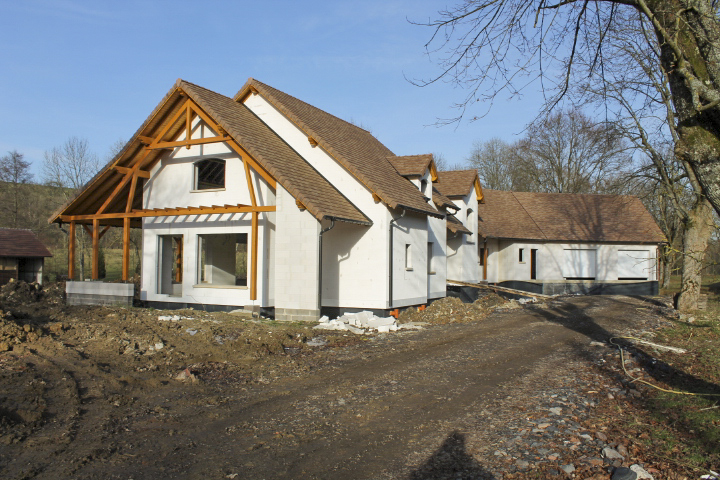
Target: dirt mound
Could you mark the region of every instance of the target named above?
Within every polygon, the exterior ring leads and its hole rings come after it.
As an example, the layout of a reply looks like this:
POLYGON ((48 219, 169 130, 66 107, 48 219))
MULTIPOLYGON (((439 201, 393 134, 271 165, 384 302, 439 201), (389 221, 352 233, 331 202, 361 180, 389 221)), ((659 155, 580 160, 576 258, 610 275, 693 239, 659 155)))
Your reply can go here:
POLYGON ((0 352, 10 351, 17 348, 17 346, 28 342, 32 342, 38 339, 43 333, 41 329, 29 324, 23 324, 16 319, 11 312, 0 310, 0 352))
POLYGON ((22 281, 16 281, 11 279, 11 281, 0 288, 0 303, 8 305, 26 305, 32 303, 43 302, 55 305, 61 303, 64 299, 65 283, 63 282, 49 284, 45 287, 35 282, 29 283, 22 281))
POLYGON ((485 317, 497 307, 505 305, 507 301, 498 295, 493 293, 480 298, 472 304, 463 303, 459 298, 451 297, 442 298, 433 302, 422 311, 412 308, 407 309, 400 314, 399 323, 418 322, 424 322, 434 324, 444 324, 462 322, 476 321, 485 317))

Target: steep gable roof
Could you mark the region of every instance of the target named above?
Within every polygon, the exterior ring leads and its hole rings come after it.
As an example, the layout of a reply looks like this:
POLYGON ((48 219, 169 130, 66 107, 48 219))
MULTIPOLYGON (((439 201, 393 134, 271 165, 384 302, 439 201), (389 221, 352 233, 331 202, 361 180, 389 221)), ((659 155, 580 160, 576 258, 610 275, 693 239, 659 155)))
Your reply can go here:
POLYGON ((31 230, 23 229, 0 228, 0 257, 28 258, 31 257, 51 257, 52 255, 44 245, 31 230))
MULTIPOLYGON (((373 223, 331 184, 246 107, 225 96, 183 80, 179 79, 122 150, 71 199, 53 214, 49 221, 58 221, 60 215, 74 215, 94 213, 123 178, 114 167, 129 166, 131 161, 143 152, 143 146, 140 135, 148 136, 161 130, 184 102, 183 95, 187 95, 197 104, 286 189, 306 206, 309 212, 319 220, 325 217, 368 225, 373 223)), ((129 189, 128 185, 120 193, 121 202, 114 202, 106 211, 111 212, 124 207, 129 189)), ((141 208, 142 188, 137 188, 133 208, 141 208)), ((158 161, 163 151, 153 151, 150 164, 158 161)))
POLYGON ((442 194, 448 197, 463 197, 475 189, 479 201, 483 201, 483 191, 480 185, 478 175, 476 170, 456 170, 454 171, 444 171, 438 172, 438 179, 435 185, 442 194))
POLYGON ((650 214, 637 197, 628 195, 604 195, 512 192, 485 190, 486 202, 479 206, 479 232, 485 237, 556 241, 650 243, 662 243, 666 241, 663 234, 650 214))
POLYGON ((408 180, 399 175, 387 159, 395 155, 371 134, 367 131, 254 79, 250 78, 242 89, 236 94, 235 99, 240 102, 248 95, 258 93, 349 171, 363 184, 391 208, 403 208, 438 217, 443 216, 427 202, 417 188, 408 180))

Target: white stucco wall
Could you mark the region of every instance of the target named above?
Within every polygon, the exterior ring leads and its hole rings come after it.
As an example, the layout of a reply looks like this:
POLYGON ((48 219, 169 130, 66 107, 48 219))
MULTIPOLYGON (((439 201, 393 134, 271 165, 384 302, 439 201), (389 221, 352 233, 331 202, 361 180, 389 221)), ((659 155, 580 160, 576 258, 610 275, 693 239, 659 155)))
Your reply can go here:
POLYGON ((637 255, 638 263, 643 262, 647 266, 641 269, 646 272, 647 280, 656 280, 657 247, 653 245, 619 244, 561 243, 525 242, 499 239, 498 242, 499 252, 490 254, 488 272, 492 270, 497 271, 497 277, 488 280, 498 282, 512 280, 531 280, 530 269, 530 257, 532 249, 537 249, 537 281, 564 281, 566 277, 589 276, 593 266, 581 264, 583 259, 595 257, 594 278, 598 281, 617 281, 619 272, 618 263, 618 252, 643 252, 637 255), (524 248, 525 262, 519 263, 519 248, 524 248))
MULTIPOLYGON (((309 142, 307 136, 260 95, 249 95, 244 101, 246 106, 282 138, 373 222, 371 227, 337 222, 334 228, 325 234, 323 240, 323 306, 336 307, 382 309, 389 308, 389 225, 392 218, 386 206, 373 200, 371 191, 360 182, 331 156, 320 147, 313 147, 309 142)), ((407 231, 399 234, 396 227, 394 246, 394 306, 426 303, 428 288, 426 258, 427 252, 428 230, 426 216, 415 216, 411 221, 409 213, 399 224, 407 231), (404 254, 405 242, 411 242, 417 267, 407 272, 404 266, 404 254)), ((432 287, 444 292, 444 280, 438 276, 432 287), (436 286, 439 282, 443 283, 442 288, 436 286)), ((431 197, 431 182, 427 181, 427 195, 431 197)), ((276 254, 279 255, 279 243, 276 242, 276 254)), ((329 221, 325 220, 322 227, 328 227, 329 221)))
POLYGON ((316 310, 318 306, 318 271, 319 264, 318 247, 320 224, 307 210, 300 210, 296 204, 294 198, 278 183, 276 191, 277 202, 275 240, 275 258, 274 262, 275 280, 275 309, 293 309, 316 310))
POLYGON ((447 278, 470 283, 477 283, 483 278, 478 256, 477 209, 478 201, 473 188, 469 193, 461 198, 451 198, 453 202, 459 209, 455 215, 473 234, 448 234, 447 278))
MULTIPOLYGON (((143 220, 143 266, 141 292, 141 299, 150 301, 237 306, 273 306, 273 238, 275 227, 275 212, 259 214, 257 300, 250 300, 249 285, 251 281, 250 258, 252 237, 251 232, 251 214, 202 215, 165 217, 148 217, 143 220), (248 233, 248 287, 230 286, 211 286, 199 284, 198 235, 248 233), (159 235, 183 235, 183 279, 180 295, 159 294, 159 235)), ((186 148, 181 147, 167 153, 152 169, 143 189, 144 208, 197 207, 201 206, 251 204, 242 160, 224 142, 186 148), (194 191, 194 162, 208 158, 220 158, 225 160, 225 189, 194 191)), ((251 173, 259 205, 274 205, 276 196, 260 176, 251 173)), ((193 124, 193 139, 217 135, 196 118, 193 124)), ((182 140, 186 136, 183 131, 175 140, 182 140)))

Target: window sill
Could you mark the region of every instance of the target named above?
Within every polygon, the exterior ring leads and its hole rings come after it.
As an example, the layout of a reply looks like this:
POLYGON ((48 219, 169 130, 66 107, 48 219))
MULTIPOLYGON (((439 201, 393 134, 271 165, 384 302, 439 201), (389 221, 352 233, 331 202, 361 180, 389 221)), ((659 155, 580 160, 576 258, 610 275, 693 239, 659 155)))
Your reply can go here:
POLYGON ((413 271, 413 268, 407 268, 406 266, 405 271, 413 271))
POLYGON ((190 193, 198 193, 215 192, 226 191, 226 188, 216 188, 212 189, 199 189, 201 190, 195 189, 191 190, 190 193))
POLYGON ((200 288, 223 289, 230 289, 247 290, 248 288, 247 286, 227 285, 202 284, 196 284, 192 286, 194 287, 192 288, 200 288))
POLYGON ((428 272, 428 275, 436 275, 436 272, 435 271, 432 271, 428 272))

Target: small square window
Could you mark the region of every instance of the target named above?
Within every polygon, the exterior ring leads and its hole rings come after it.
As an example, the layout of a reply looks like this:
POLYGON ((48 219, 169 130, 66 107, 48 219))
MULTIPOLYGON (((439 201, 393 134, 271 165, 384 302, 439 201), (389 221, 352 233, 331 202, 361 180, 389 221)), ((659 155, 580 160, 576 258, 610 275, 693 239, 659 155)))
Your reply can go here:
POLYGON ((217 159, 208 159, 195 162, 195 182, 194 189, 199 190, 218 189, 225 188, 225 160, 217 159))

